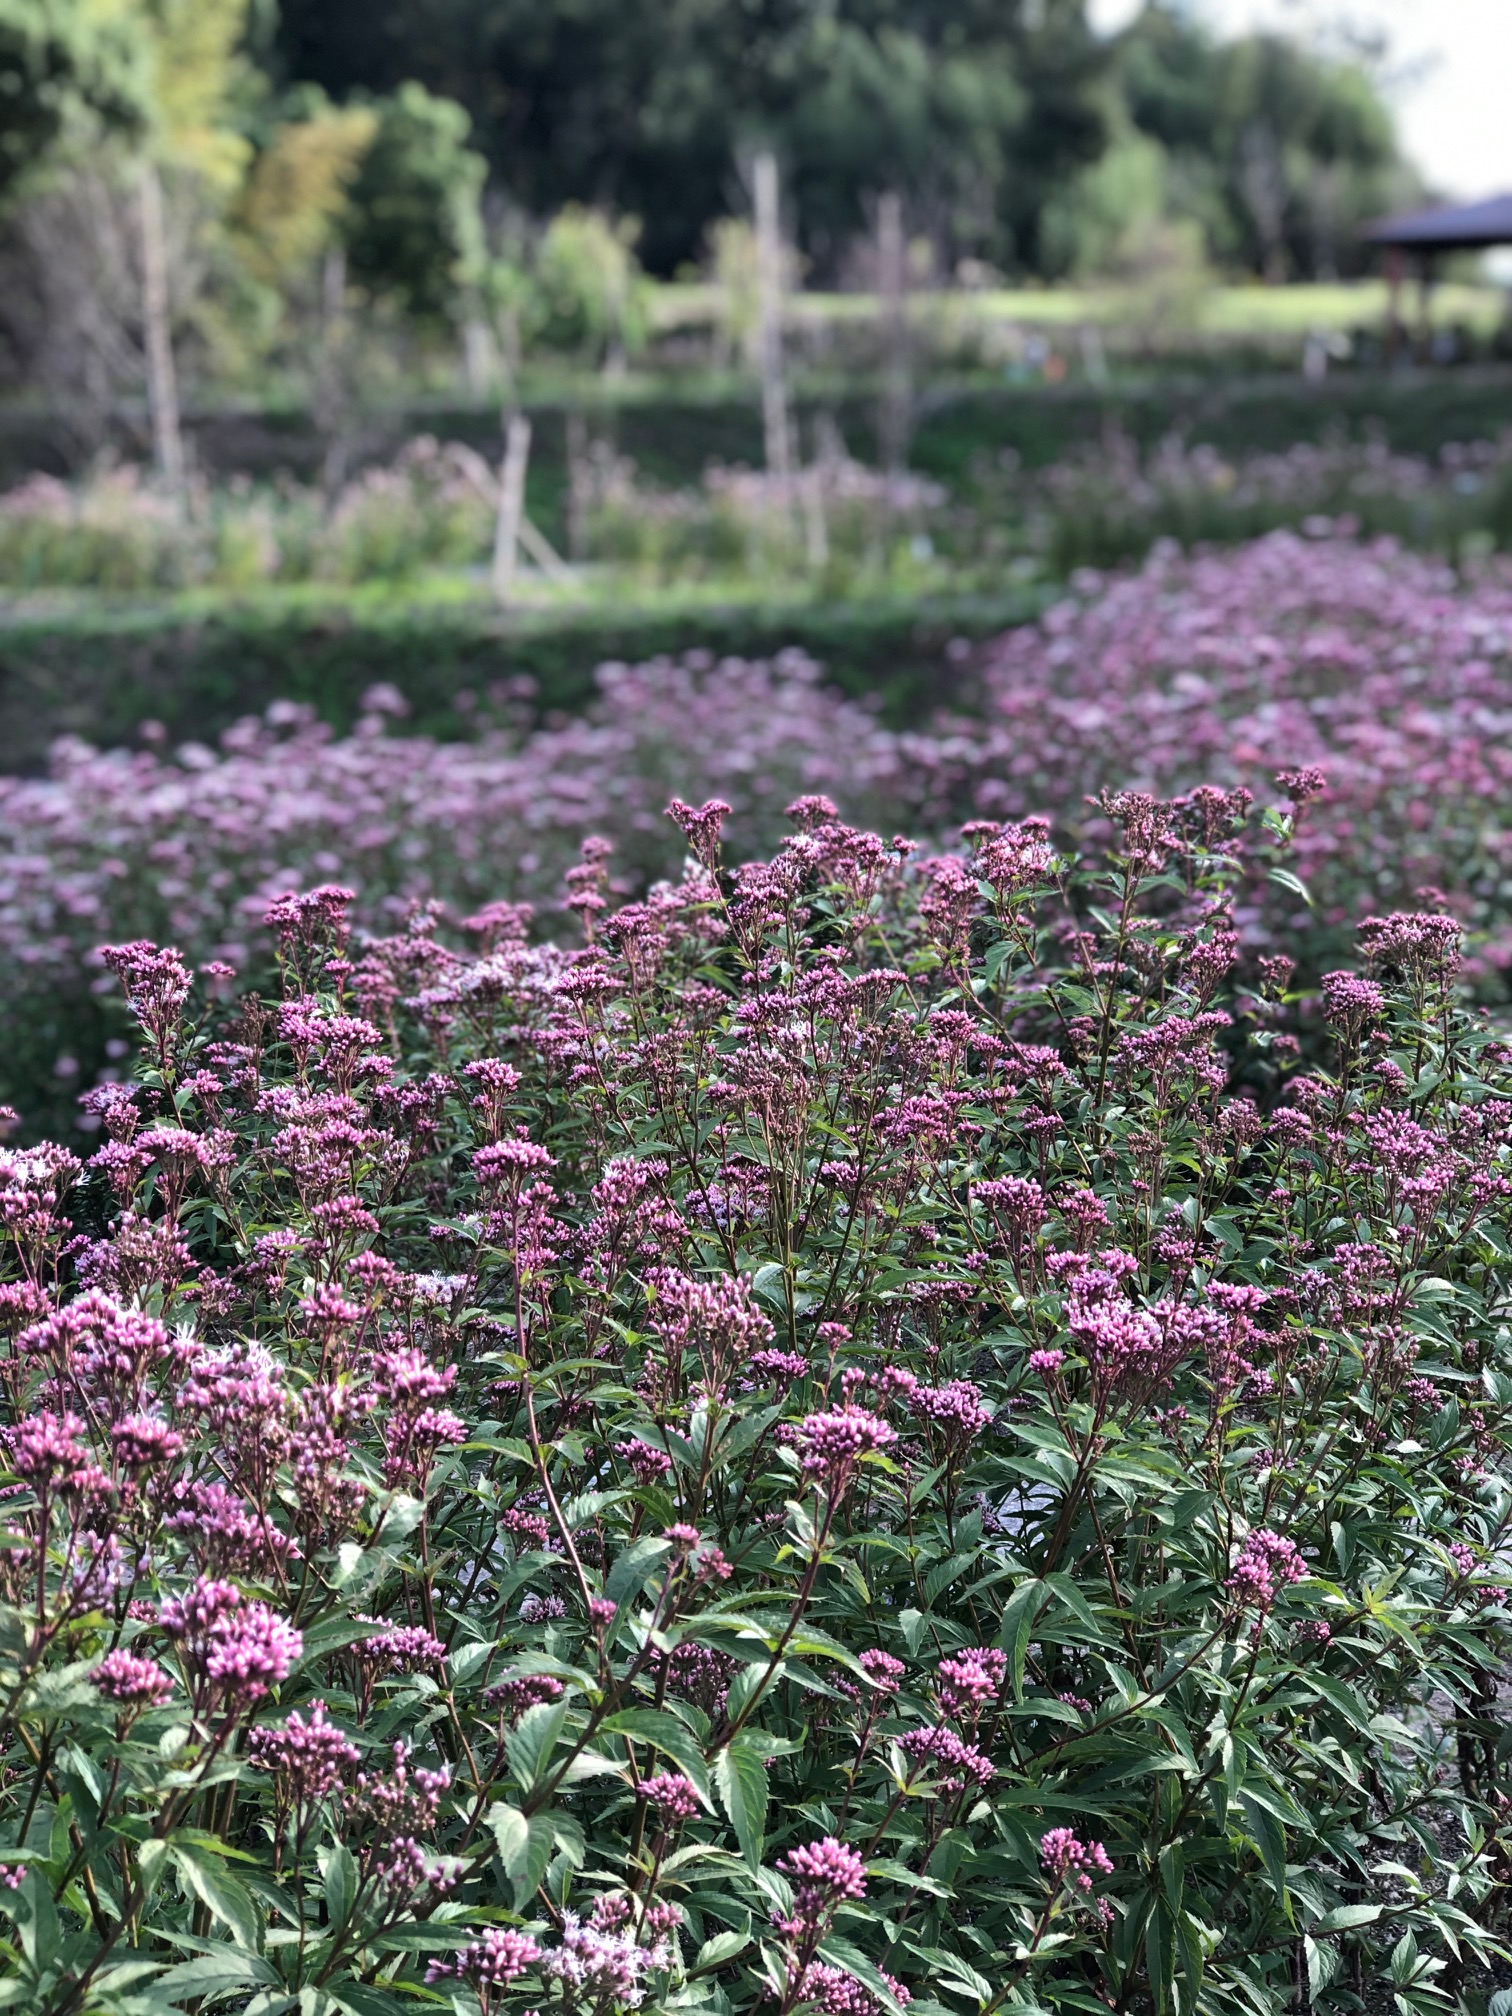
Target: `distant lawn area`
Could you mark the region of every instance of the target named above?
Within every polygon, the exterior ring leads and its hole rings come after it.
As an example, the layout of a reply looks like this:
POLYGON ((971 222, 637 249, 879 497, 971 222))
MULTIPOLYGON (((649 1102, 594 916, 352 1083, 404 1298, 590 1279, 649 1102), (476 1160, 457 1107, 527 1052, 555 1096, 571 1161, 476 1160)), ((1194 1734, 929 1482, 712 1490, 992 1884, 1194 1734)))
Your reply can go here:
MULTIPOLYGON (((1331 284, 1302 283, 1271 288, 1258 282, 1213 287, 1202 297, 1193 335, 1259 337, 1342 331, 1385 323, 1389 291, 1384 278, 1331 284)), ((979 292, 919 290, 911 298, 914 312, 1052 326, 1094 324, 1106 330, 1116 328, 1128 315, 1128 294, 1112 286, 1081 286, 986 289, 979 292)), ((1432 289, 1429 314, 1435 327, 1468 326, 1479 335, 1489 334, 1508 316, 1507 292, 1492 285, 1451 282, 1432 289)), ((670 284, 656 290, 653 309, 656 326, 663 330, 707 324, 716 317, 716 292, 709 286, 670 284)), ((795 297, 788 308, 793 320, 867 321, 878 315, 875 294, 806 292, 795 297)), ((1404 290, 1404 310, 1416 317, 1416 289, 1404 290)))

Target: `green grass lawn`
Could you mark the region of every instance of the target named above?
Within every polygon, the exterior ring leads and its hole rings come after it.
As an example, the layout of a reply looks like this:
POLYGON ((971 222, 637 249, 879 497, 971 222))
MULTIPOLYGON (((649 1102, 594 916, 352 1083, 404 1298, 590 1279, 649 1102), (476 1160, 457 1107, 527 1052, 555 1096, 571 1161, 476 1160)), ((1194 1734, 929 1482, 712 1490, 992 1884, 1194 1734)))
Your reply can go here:
MULTIPOLYGON (((1262 337, 1340 331, 1384 323, 1388 305, 1388 286, 1383 278, 1331 284, 1302 283, 1272 288, 1258 283, 1213 286, 1203 297, 1192 336, 1262 337)), ((964 318, 1071 327, 1092 323, 1113 331, 1127 314, 1126 295, 1106 285, 991 289, 975 292, 919 290, 912 298, 915 315, 948 313, 964 318)), ((1454 282, 1434 288, 1429 307, 1434 326, 1466 325, 1488 335, 1508 315, 1507 293, 1491 285, 1454 282)), ((718 315, 717 295, 711 286, 670 284, 657 289, 652 302, 655 325, 665 331, 706 325, 718 315)), ((870 293, 803 292, 788 304, 793 321, 866 322, 877 317, 877 299, 870 293)), ((1405 312, 1417 316, 1416 291, 1408 288, 1403 296, 1405 312)))

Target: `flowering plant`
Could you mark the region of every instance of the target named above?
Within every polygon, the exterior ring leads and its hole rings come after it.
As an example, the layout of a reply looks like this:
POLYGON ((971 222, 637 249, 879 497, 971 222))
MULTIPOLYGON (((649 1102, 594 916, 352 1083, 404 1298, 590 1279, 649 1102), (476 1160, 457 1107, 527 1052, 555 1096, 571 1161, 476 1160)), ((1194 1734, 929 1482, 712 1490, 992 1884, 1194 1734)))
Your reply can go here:
POLYGON ((177 953, 134 941, 107 954, 140 1028, 136 1075, 90 1094, 106 1138, 87 1163, 51 1143, 2 1155, 7 1494, 0 1529, 1 1993, 44 2016, 229 2005, 248 2011, 837 2012, 1349 2010, 1384 1975, 1409 2011, 1467 2009, 1498 1956, 1512 1846, 1496 1674, 1504 1656, 1512 1054, 1456 1002, 1457 925, 1433 912, 1378 915, 1326 995, 1327 1058, 1300 1070, 1283 955, 1241 950, 1234 896, 1294 844, 1289 811, 1255 829, 1244 794, 1205 789, 1177 799, 1106 797, 1107 858, 1058 855, 1041 823, 977 822, 940 858, 849 828, 811 796, 771 860, 725 868, 719 804, 671 806, 689 853, 680 879, 616 908, 599 845, 568 878, 582 943, 533 947, 504 905, 463 953, 423 908, 396 937, 358 940, 340 887, 277 901, 280 991, 204 1008, 177 953))
POLYGON ((1283 767, 1312 798, 1285 881, 1261 875, 1235 902, 1247 940, 1270 936, 1310 983, 1348 958, 1355 925, 1369 913, 1449 904, 1467 925, 1466 978, 1486 995, 1506 995, 1512 853, 1504 810, 1512 783, 1512 599, 1503 573, 1460 582, 1441 564, 1388 546, 1277 536, 1233 553, 1186 560, 1165 552, 1125 581, 1081 580, 1075 598, 988 646, 965 682, 975 709, 905 734, 823 684, 817 666, 793 652, 759 664, 700 656, 600 669, 598 698, 581 716, 520 735, 497 727, 461 743, 387 732, 405 704, 392 688, 375 688, 354 733, 342 739, 288 703, 227 732, 219 749, 104 751, 60 743, 49 778, 0 777, 0 1007, 11 1027, 0 1061, 0 1096, 21 1108, 29 1128, 68 1126, 74 1094, 126 1039, 102 1006, 96 948, 104 937, 153 937, 261 983, 271 947, 260 922, 269 894, 338 876, 358 893, 354 914, 364 928, 392 930, 413 898, 444 900, 465 917, 493 899, 535 902, 546 924, 585 830, 611 838, 618 893, 636 893, 677 866, 675 836, 659 815, 672 791, 730 801, 732 839, 753 856, 779 844, 782 807, 798 792, 836 795, 851 820, 940 835, 964 819, 1049 816, 1058 845, 1103 845, 1108 829, 1095 804, 1116 750, 1119 781, 1168 797, 1206 781, 1261 791, 1283 767))

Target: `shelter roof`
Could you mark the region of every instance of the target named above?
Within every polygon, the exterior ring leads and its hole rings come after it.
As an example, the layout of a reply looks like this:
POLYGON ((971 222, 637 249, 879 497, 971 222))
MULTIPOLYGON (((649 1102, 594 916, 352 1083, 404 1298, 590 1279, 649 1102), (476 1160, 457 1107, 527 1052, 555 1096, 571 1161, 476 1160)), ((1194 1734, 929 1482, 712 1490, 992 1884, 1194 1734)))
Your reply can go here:
POLYGON ((1512 243, 1512 191, 1469 204, 1432 207, 1379 220, 1364 230, 1366 240, 1383 246, 1425 250, 1465 250, 1512 243))

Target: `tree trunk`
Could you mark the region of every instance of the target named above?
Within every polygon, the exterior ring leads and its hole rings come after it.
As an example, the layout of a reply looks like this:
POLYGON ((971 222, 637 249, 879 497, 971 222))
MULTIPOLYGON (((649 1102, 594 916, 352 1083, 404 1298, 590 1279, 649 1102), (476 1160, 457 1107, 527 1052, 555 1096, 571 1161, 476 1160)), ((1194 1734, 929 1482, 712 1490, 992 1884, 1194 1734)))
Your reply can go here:
POLYGON ((182 501, 185 488, 185 464, 172 340, 168 269, 161 182, 155 163, 143 162, 139 182, 143 322, 149 404, 156 466, 164 487, 175 500, 182 501))
POLYGON ((879 200, 877 218, 877 278, 883 354, 883 390, 880 404, 878 434, 881 464, 894 474, 904 467, 907 455, 912 405, 907 312, 907 256, 901 196, 889 191, 879 200))
POLYGON ((760 327, 760 368, 766 469, 773 475, 786 480, 791 468, 788 408, 784 381, 782 305, 783 283, 778 171, 775 156, 764 150, 754 162, 754 199, 760 327))
POLYGON ((507 606, 513 595, 520 532, 524 511, 525 479, 531 439, 531 423, 522 412, 509 415, 505 432, 505 452, 500 472, 499 499, 491 577, 494 598, 502 606, 507 606))
POLYGON ((338 243, 325 251, 321 273, 321 326, 315 390, 315 418, 324 442, 321 478, 326 509, 332 509, 345 482, 351 448, 350 403, 347 386, 346 253, 338 243))

